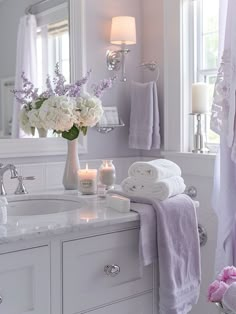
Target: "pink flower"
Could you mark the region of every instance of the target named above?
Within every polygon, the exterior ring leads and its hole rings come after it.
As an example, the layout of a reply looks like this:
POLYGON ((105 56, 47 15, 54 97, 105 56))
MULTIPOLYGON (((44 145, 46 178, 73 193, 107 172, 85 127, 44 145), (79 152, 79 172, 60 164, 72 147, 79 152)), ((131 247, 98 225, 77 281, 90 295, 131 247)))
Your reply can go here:
POLYGON ((219 275, 217 279, 220 281, 222 281, 229 285, 233 283, 234 282, 236 282, 236 268, 232 266, 227 266, 229 267, 225 267, 219 275))
POLYGON ((225 282, 216 280, 209 286, 208 291, 208 301, 213 302, 221 302, 224 294, 226 290, 227 290, 229 286, 225 282))

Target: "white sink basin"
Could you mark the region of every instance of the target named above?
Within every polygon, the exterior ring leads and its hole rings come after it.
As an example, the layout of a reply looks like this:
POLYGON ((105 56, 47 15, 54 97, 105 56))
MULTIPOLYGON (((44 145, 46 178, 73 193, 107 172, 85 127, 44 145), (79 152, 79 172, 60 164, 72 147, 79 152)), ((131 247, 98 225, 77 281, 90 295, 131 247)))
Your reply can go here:
POLYGON ((76 210, 79 209, 85 205, 85 201, 75 196, 63 195, 26 195, 22 196, 7 197, 8 202, 7 209, 8 216, 24 216, 45 215, 59 213, 76 210))

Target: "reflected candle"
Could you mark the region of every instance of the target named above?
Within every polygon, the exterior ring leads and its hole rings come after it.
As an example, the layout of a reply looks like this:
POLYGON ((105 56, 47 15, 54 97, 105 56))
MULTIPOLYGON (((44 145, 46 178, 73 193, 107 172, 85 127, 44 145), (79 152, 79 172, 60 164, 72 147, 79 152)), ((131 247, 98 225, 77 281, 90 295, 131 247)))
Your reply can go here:
POLYGON ((88 164, 86 164, 86 168, 85 169, 81 169, 78 171, 79 183, 79 191, 83 194, 88 195, 92 195, 97 193, 97 169, 88 169, 88 164))

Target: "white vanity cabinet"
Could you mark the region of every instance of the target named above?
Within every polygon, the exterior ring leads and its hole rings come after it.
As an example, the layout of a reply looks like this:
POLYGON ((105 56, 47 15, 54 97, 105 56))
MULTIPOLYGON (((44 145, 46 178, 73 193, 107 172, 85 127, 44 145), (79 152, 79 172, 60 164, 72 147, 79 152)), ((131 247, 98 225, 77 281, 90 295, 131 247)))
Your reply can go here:
POLYGON ((155 281, 155 267, 152 265, 144 268, 140 267, 139 250, 139 227, 130 227, 122 224, 114 227, 95 229, 84 232, 67 232, 56 235, 46 236, 38 240, 33 239, 13 244, 0 246, 0 314, 80 314, 84 313, 105 314, 156 314, 155 304, 156 300, 154 285, 155 281))
POLYGON ((0 254, 0 313, 5 314, 50 314, 50 254, 48 246, 47 246, 2 254, 0 254))
POLYGON ((139 229, 130 230, 77 240, 65 242, 63 244, 63 314, 72 314, 79 313, 107 305, 112 304, 110 308, 99 309, 97 313, 117 313, 121 311, 122 313, 137 314, 139 313, 152 314, 152 302, 148 302, 152 294, 148 293, 153 289, 153 266, 143 268, 140 267, 139 250, 139 229), (146 303, 147 307, 145 309, 136 305, 140 302, 141 304, 146 303), (139 298, 131 299, 136 295, 148 294, 139 298), (122 304, 114 304, 122 300, 127 300, 122 304))

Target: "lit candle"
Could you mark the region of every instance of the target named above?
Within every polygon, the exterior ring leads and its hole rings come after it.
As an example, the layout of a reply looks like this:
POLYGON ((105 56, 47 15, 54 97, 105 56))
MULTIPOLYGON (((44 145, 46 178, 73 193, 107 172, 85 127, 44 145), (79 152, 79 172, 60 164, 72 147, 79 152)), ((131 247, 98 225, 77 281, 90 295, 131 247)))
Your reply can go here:
POLYGON ((97 170, 95 169, 88 169, 88 164, 86 164, 86 169, 82 169, 78 171, 79 181, 79 189, 82 194, 93 195, 91 194, 96 194, 97 190, 97 170))
POLYGON ((192 113, 204 113, 208 112, 208 105, 209 101, 208 96, 208 84, 204 83, 196 83, 192 84, 192 113))
POLYGON ((103 160, 103 162, 99 170, 99 178, 101 183, 106 186, 107 189, 112 188, 115 182, 116 178, 116 173, 115 168, 112 162, 112 160, 103 160))

